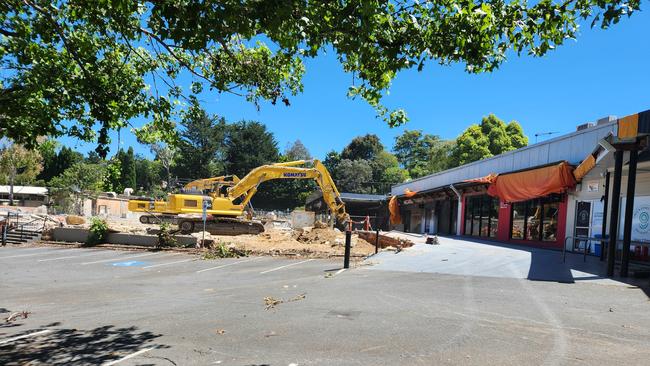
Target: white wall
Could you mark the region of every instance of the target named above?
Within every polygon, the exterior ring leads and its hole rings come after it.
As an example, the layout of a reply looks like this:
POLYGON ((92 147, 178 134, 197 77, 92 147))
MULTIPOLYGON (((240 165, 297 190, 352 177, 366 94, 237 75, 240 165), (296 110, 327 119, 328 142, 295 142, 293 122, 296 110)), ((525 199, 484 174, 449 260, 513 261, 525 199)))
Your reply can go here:
MULTIPOLYGON (((580 190, 570 195, 568 200, 567 215, 566 236, 574 236, 575 220, 576 202, 580 201, 599 200, 604 193, 605 180, 602 176, 599 180, 585 180, 580 185, 580 190), (598 182, 599 192, 588 192, 589 182, 598 182)), ((635 196, 650 196, 650 171, 642 171, 645 170, 650 170, 650 162, 638 163, 635 191, 635 196)), ((606 220, 607 232, 609 234, 609 226, 611 214, 612 192, 613 188, 614 174, 611 170, 610 179, 610 183, 608 215, 606 220)), ((621 185, 621 198, 627 196, 627 167, 624 167, 621 185)), ((625 206, 621 205, 619 209, 619 214, 621 218, 624 214, 625 206)), ((618 232, 622 235, 623 228, 619 225, 618 232)), ((567 243, 567 250, 571 250, 571 243, 567 243)), ((591 234, 600 234, 600 232, 596 233, 591 234)))

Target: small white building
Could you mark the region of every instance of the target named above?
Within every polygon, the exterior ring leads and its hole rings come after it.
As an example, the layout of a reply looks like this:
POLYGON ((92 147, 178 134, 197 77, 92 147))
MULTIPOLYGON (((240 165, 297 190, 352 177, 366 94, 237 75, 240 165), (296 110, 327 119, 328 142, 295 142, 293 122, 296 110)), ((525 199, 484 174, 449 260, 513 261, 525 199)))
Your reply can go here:
MULTIPOLYGON (((14 202, 14 206, 31 207, 35 207, 46 206, 48 202, 48 190, 46 187, 28 186, 13 186, 14 202)), ((9 205, 10 187, 9 185, 0 185, 0 205, 6 206, 9 205)))

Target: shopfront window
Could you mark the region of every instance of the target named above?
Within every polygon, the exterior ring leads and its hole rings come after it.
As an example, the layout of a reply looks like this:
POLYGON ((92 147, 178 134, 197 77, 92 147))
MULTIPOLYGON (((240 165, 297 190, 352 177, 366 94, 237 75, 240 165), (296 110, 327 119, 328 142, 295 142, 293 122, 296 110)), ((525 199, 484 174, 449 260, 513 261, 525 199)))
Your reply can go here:
POLYGON ((560 196, 552 196, 541 199, 537 199, 524 202, 520 202, 512 204, 512 213, 511 236, 512 239, 535 241, 549 241, 553 242, 557 240, 557 228, 560 196))
POLYGON ((514 203, 512 206, 512 216, 511 239, 522 239, 524 238, 526 210, 526 203, 514 203))
POLYGON ((478 195, 474 196, 466 197, 465 204, 465 221, 464 234, 481 237, 496 237, 496 234, 498 226, 498 211, 499 203, 498 199, 487 195, 478 195))
POLYGON ((559 203, 550 203, 544 205, 543 227, 542 234, 542 241, 556 241, 559 206, 559 203))
POLYGON ((498 220, 499 200, 497 199, 492 199, 490 202, 490 227, 489 236, 492 238, 496 238, 498 229, 498 220))

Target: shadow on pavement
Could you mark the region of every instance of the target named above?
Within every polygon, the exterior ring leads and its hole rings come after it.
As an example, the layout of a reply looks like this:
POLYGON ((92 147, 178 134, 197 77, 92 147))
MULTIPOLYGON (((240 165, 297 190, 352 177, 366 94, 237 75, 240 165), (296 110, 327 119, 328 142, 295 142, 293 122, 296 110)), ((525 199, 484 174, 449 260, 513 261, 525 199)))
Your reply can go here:
MULTIPOLYGON (((572 283, 585 281, 602 280, 609 279, 606 275, 606 262, 602 262, 596 257, 588 255, 585 262, 582 254, 572 253, 566 253, 566 261, 563 261, 563 254, 561 250, 532 247, 523 245, 509 244, 494 241, 482 240, 463 236, 461 240, 481 245, 486 245, 500 247, 520 251, 530 252, 530 265, 527 278, 534 281, 548 281, 564 283, 572 283)), ((641 288, 650 298, 650 281, 629 277, 630 278, 612 277, 611 280, 620 282, 641 288)), ((448 237, 451 239, 459 239, 456 237, 448 237)))
POLYGON ((116 360, 147 347, 166 348, 170 347, 157 344, 151 344, 152 341, 161 336, 147 331, 138 331, 137 327, 117 328, 111 325, 104 326, 89 330, 65 329, 52 329, 60 323, 54 323, 38 329, 31 329, 22 333, 13 335, 14 337, 35 332, 44 329, 51 329, 52 332, 36 337, 25 338, 6 344, 0 345, 0 365, 20 365, 33 364, 56 365, 97 365, 116 360))

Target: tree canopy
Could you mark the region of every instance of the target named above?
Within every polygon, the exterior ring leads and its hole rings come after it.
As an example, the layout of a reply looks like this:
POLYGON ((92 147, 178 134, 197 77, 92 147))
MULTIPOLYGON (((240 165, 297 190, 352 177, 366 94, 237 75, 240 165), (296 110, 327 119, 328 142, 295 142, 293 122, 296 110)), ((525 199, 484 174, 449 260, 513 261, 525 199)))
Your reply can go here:
POLYGON ((425 134, 420 130, 405 130, 403 134, 396 137, 393 149, 396 157, 401 165, 407 170, 410 177, 415 178, 441 171, 449 167, 449 156, 455 141, 449 141, 443 140, 438 136, 429 134, 425 134))
POLYGON ((12 143, 4 146, 0 150, 0 184, 19 185, 25 185, 32 184, 43 169, 42 158, 38 150, 27 150, 24 146, 12 143))
POLYGON ((180 137, 177 147, 178 159, 182 163, 175 166, 174 173, 181 177, 192 178, 202 178, 214 176, 222 173, 224 168, 219 159, 224 152, 224 140, 226 132, 226 122, 224 118, 208 114, 200 105, 197 100, 193 99, 189 108, 182 113, 180 123, 182 129, 179 133, 180 137))
POLYGON ((528 138, 524 135, 523 130, 517 121, 512 121, 507 124, 491 113, 489 116, 483 118, 480 124, 474 124, 469 127, 458 137, 450 158, 452 166, 457 166, 483 159, 528 145, 528 138))
POLYGON ((508 51, 541 56, 577 35, 580 19, 588 19, 604 29, 639 9, 640 0, 570 0, 559 2, 544 0, 534 2, 465 0, 457 2, 389 0, 369 1, 236 1, 168 0, 150 1, 100 0, 90 6, 85 0, 65 0, 54 3, 47 0, 8 0, 0 3, 0 135, 34 147, 38 137, 67 135, 88 141, 96 141, 99 156, 106 157, 110 130, 130 127, 132 118, 143 117, 149 122, 134 130, 140 139, 149 143, 157 141, 175 142, 176 135, 171 116, 182 101, 205 90, 210 93, 233 93, 259 106, 262 101, 290 105, 290 98, 303 90, 304 61, 331 49, 345 70, 354 76, 347 95, 365 99, 390 126, 399 125, 408 119, 401 109, 392 110, 382 104, 382 99, 399 71, 412 68, 422 70, 427 63, 463 63, 468 72, 477 73, 495 70, 505 59, 508 51))

